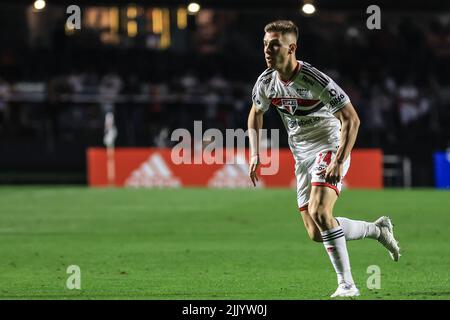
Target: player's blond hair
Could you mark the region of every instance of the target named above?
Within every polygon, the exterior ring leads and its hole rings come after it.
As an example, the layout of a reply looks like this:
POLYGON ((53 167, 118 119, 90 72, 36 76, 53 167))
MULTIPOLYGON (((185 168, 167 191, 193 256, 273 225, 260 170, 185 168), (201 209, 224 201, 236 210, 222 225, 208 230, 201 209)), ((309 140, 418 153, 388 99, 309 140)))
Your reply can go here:
POLYGON ((295 23, 289 20, 279 20, 268 23, 265 27, 264 30, 266 32, 280 32, 282 35, 287 34, 291 34, 295 35, 295 38, 297 41, 298 37, 298 32, 299 34, 298 28, 295 24, 295 23))

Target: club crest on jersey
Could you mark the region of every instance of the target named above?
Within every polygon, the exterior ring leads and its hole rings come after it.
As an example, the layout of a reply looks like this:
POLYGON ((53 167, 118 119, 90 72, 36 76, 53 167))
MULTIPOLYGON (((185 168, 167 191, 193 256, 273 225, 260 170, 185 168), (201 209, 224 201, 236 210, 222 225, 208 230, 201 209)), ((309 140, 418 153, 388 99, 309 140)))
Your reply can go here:
POLYGON ((297 99, 281 99, 281 103, 282 107, 286 110, 291 114, 294 115, 296 110, 298 106, 297 99))

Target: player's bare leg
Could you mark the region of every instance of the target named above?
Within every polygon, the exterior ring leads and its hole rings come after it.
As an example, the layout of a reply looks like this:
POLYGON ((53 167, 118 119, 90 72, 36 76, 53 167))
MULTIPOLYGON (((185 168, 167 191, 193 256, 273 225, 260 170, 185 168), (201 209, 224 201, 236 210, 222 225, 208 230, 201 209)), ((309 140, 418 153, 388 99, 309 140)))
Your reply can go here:
MULTIPOLYGON (((373 222, 349 219, 344 217, 337 217, 335 218, 338 224, 342 227, 346 241, 365 239, 365 238, 378 240, 388 251, 390 256, 394 261, 398 261, 401 255, 397 240, 395 239, 393 231, 393 225, 390 218, 386 216, 382 216, 373 222)), ((304 225, 310 239, 316 242, 322 242, 321 232, 312 218, 307 208, 300 210, 304 225)))
POLYGON ((356 287, 352 275, 345 237, 342 227, 338 224, 332 213, 336 201, 338 197, 335 190, 327 187, 319 186, 312 186, 309 203, 308 210, 310 216, 317 226, 320 231, 324 246, 328 254, 337 275, 338 285, 338 290, 330 297, 350 297, 359 295, 359 291, 356 287))
POLYGON ((308 212, 311 218, 317 226, 320 232, 334 228, 339 225, 334 218, 332 213, 335 203, 338 198, 336 192, 332 189, 327 187, 319 186, 312 186, 311 188, 310 199, 308 207, 308 212))
POLYGON ((315 222, 312 219, 308 211, 308 209, 300 210, 303 221, 306 230, 310 239, 316 242, 322 242, 322 239, 320 231, 317 226, 315 222))

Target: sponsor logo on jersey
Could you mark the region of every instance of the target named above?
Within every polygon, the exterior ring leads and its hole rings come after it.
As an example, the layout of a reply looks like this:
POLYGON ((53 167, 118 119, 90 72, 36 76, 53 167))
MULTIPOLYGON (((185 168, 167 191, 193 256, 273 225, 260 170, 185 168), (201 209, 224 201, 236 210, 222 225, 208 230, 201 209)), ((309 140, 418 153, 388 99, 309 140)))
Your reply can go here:
POLYGON ((289 128, 289 129, 293 129, 297 126, 305 127, 306 126, 312 125, 320 121, 322 119, 319 117, 304 117, 306 118, 296 119, 288 119, 287 123, 289 128))
POLYGON ((336 96, 337 93, 335 89, 332 89, 328 90, 331 96, 334 96, 332 97, 336 96))
POLYGON ((301 126, 306 126, 314 124, 320 121, 322 119, 319 117, 307 117, 309 118, 299 119, 297 121, 298 125, 301 126))
POLYGON ((267 85, 272 79, 272 77, 270 77, 262 79, 262 83, 265 85, 267 85))
POLYGON ((290 129, 294 129, 297 125, 297 121, 294 119, 289 119, 287 123, 288 123, 289 130, 290 129))
POLYGON ((302 80, 309 84, 310 85, 314 85, 314 81, 313 81, 304 75, 303 74, 302 80))
POLYGON ((335 106, 342 101, 345 97, 343 94, 338 95, 340 96, 334 98, 330 100, 330 104, 333 108, 335 106))
POLYGON ((298 88, 296 89, 297 93, 298 93, 303 95, 308 93, 309 91, 308 89, 304 88, 298 88))
POLYGON ((314 166, 313 171, 318 178, 321 179, 325 179, 325 176, 328 165, 322 161, 324 160, 322 159, 318 159, 323 162, 318 163, 314 166))
POLYGON ((125 186, 132 187, 180 187, 181 183, 179 179, 173 176, 173 175, 163 158, 159 153, 154 153, 137 169, 133 171, 130 175, 125 181, 125 186))

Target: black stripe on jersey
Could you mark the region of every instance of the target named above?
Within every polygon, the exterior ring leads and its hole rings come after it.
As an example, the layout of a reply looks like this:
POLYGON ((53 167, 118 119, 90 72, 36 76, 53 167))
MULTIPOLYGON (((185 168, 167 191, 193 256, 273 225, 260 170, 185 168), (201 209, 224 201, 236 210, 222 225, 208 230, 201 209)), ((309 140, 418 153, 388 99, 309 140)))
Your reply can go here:
POLYGON ((307 69, 307 72, 310 72, 318 78, 316 79, 318 79, 324 82, 324 84, 328 84, 329 82, 329 80, 317 70, 315 69, 307 69))
MULTIPOLYGON (((296 116, 305 116, 310 114, 319 110, 324 106, 323 102, 320 102, 317 106, 309 110, 301 110, 297 109, 294 114, 296 116)), ((278 107, 273 104, 272 104, 278 111, 292 116, 292 114, 286 110, 282 108, 278 107)))
POLYGON ((326 76, 316 68, 310 64, 306 62, 304 62, 304 66, 305 68, 318 74, 319 75, 320 75, 326 79, 326 76))
POLYGON ((262 78, 274 72, 275 70, 276 69, 269 68, 265 70, 260 76, 260 78, 262 78))
POLYGON ((321 79, 326 83, 328 84, 329 83, 329 79, 325 75, 315 68, 313 67, 307 67, 306 70, 311 72, 317 76, 317 77, 321 79))
POLYGON ((316 75, 316 77, 322 80, 327 83, 329 82, 329 81, 325 75, 323 74, 318 70, 309 64, 305 63, 304 67, 307 72, 308 70, 311 74, 316 75))
POLYGON ((303 69, 302 67, 302 72, 310 76, 311 77, 319 83, 324 87, 326 87, 329 82, 329 81, 324 78, 316 73, 312 71, 309 69, 303 69))
POLYGON ((317 75, 316 75, 310 71, 305 69, 306 70, 302 70, 302 72, 306 75, 307 75, 324 87, 326 87, 327 84, 328 83, 323 80, 317 77, 317 75))

